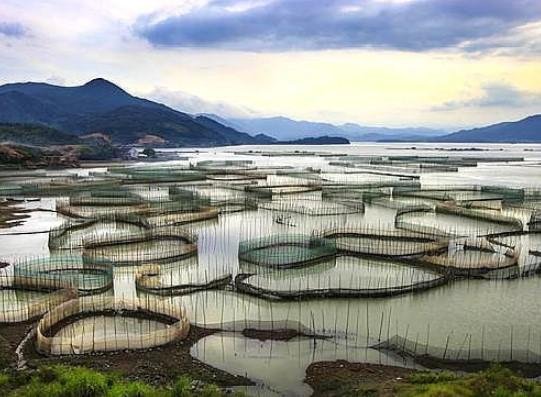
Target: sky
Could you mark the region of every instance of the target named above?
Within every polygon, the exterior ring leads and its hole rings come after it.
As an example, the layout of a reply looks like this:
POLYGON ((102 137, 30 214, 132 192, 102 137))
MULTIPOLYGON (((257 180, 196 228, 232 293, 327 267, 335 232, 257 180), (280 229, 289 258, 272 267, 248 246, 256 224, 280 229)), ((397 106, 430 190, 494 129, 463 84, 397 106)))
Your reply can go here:
POLYGON ((228 117, 264 117, 280 115, 298 119, 390 127, 421 126, 451 130, 517 119, 541 112, 541 0, 154 0, 0 0, 0 84, 22 81, 42 81, 60 85, 79 85, 97 77, 107 78, 133 94, 156 100, 190 113, 209 112, 228 117))

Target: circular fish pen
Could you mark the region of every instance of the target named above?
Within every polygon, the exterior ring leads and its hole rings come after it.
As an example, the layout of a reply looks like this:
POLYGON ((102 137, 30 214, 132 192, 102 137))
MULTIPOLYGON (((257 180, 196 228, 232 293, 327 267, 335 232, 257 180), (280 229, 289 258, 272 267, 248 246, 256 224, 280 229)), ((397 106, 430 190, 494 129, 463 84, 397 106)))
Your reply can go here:
POLYGON ((247 241, 240 242, 238 254, 239 261, 258 266, 283 269, 309 266, 328 259, 333 259, 336 254, 336 246, 332 241, 318 237, 302 235, 275 235, 247 241))
POLYGON ((269 198, 275 196, 285 195, 289 195, 321 191, 321 185, 313 184, 284 184, 282 185, 265 185, 245 186, 245 191, 258 197, 265 197, 269 198))
POLYGON ((151 229, 142 233, 104 234, 89 237, 84 239, 83 243, 84 251, 84 255, 93 258, 98 258, 112 262, 116 266, 127 266, 138 265, 146 263, 164 263, 179 260, 193 255, 197 255, 197 237, 191 233, 175 228, 160 228, 158 229, 151 229))
POLYGON ((439 286, 447 282, 447 278, 443 275, 432 270, 406 265, 400 262, 379 259, 377 260, 351 256, 339 256, 335 260, 322 263, 306 268, 299 268, 283 270, 275 270, 263 273, 253 274, 242 273, 235 278, 235 289, 239 292, 265 299, 274 300, 304 300, 324 298, 372 298, 385 297, 421 291, 439 286))
POLYGON ((413 233, 398 230, 392 231, 361 229, 336 228, 322 232, 323 237, 334 241, 338 252, 348 254, 372 256, 387 257, 391 258, 396 257, 416 257, 430 253, 434 253, 446 251, 449 243, 447 239, 437 236, 432 236, 427 234, 413 233))
POLYGON ((349 215, 347 214, 364 213, 364 206, 362 202, 328 201, 305 199, 296 199, 292 200, 286 199, 281 200, 265 201, 258 201, 256 204, 258 208, 280 212, 294 213, 312 216, 349 215))
POLYGON ((113 285, 113 265, 109 262, 97 259, 90 260, 89 258, 73 255, 66 255, 62 256, 56 256, 39 258, 17 262, 14 266, 13 283, 14 287, 27 290, 48 290, 75 289, 81 294, 93 294, 109 290, 113 285))
POLYGON ((228 273, 216 271, 213 273, 208 271, 208 269, 200 267, 196 255, 182 260, 164 264, 153 264, 141 266, 137 271, 135 277, 135 285, 138 290, 153 294, 170 296, 188 294, 197 291, 211 289, 221 289, 232 284, 232 275, 228 273))
POLYGON ((83 240, 86 236, 106 233, 110 235, 115 233, 142 232, 151 227, 145 218, 136 215, 114 216, 106 216, 94 219, 79 221, 68 221, 57 227, 50 230, 48 245, 49 249, 53 251, 62 250, 77 250, 83 248, 83 240))
POLYGON ((177 183, 199 181, 205 180, 206 177, 204 173, 181 166, 157 166, 135 167, 113 167, 109 168, 110 175, 119 177, 123 182, 125 184, 137 184, 160 183, 177 183))
POLYGON ((427 205, 406 206, 397 210, 395 218, 395 228, 417 233, 436 235, 444 237, 463 236, 480 236, 512 231, 522 230, 523 226, 521 221, 517 219, 503 216, 496 213, 485 212, 459 207, 446 203, 447 204, 433 206, 427 205))
MULTIPOLYGON (((143 213, 148 206, 144 203, 137 203, 135 204, 128 202, 124 204, 110 205, 106 205, 102 203, 98 204, 94 203, 93 205, 86 204, 74 204, 68 199, 58 199, 56 202, 56 211, 61 214, 68 217, 78 219, 92 219, 117 216, 122 217, 143 213)), ((79 203, 79 199, 75 201, 79 203)))
POLYGON ((436 268, 445 273, 457 277, 503 278, 509 278, 506 274, 516 273, 518 265, 519 252, 512 248, 494 245, 484 238, 468 239, 460 239, 454 240, 447 251, 436 255, 430 254, 424 256, 419 260, 424 264, 436 268))
POLYGON ((73 299, 53 308, 38 323, 36 347, 40 353, 50 355, 67 355, 126 350, 146 349, 166 344, 175 340, 185 338, 189 331, 189 322, 183 308, 168 301, 143 299, 124 300, 107 297, 85 297, 77 299, 73 299))
POLYGON ((217 218, 221 212, 220 209, 212 207, 205 207, 197 210, 187 211, 157 211, 146 216, 146 219, 150 225, 158 227, 180 225, 208 220, 217 218))

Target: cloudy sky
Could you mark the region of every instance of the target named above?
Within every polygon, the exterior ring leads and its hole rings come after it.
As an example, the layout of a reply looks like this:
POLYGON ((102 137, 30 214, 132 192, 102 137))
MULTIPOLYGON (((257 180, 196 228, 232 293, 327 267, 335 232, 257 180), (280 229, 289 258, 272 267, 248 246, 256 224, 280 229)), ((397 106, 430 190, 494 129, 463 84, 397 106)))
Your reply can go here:
POLYGON ((95 77, 105 77, 132 93, 153 98, 189 112, 215 112, 225 116, 244 117, 282 115, 301 119, 385 126, 424 126, 451 129, 514 119, 541 112, 541 0, 146 0, 0 0, 0 84, 15 81, 43 81, 64 85, 79 85, 95 77))

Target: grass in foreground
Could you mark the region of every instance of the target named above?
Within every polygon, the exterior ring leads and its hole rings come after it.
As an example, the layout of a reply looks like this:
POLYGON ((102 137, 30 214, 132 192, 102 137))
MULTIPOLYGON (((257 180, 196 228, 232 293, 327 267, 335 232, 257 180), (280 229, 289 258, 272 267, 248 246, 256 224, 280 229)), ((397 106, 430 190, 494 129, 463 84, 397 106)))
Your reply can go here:
MULTIPOLYGON (((173 384, 168 387, 155 387, 139 381, 126 381, 118 375, 100 372, 81 367, 71 367, 59 365, 57 366, 43 367, 33 373, 23 372, 10 375, 6 373, 0 373, 0 395, 11 397, 220 397, 226 394, 216 386, 211 384, 195 387, 191 379, 187 377, 181 377, 173 384)), ((243 394, 232 394, 237 397, 243 394)))
MULTIPOLYGON (((0 395, 11 397, 221 397, 227 394, 213 384, 196 385, 189 377, 182 377, 167 387, 155 387, 143 382, 125 380, 120 375, 100 372, 86 368, 59 365, 40 368, 33 372, 0 373, 0 395)), ((338 396, 375 397, 379 396, 414 397, 541 397, 541 384, 521 377, 509 370, 499 366, 494 366, 488 370, 463 376, 448 372, 416 372, 399 382, 385 382, 370 385, 359 383, 358 378, 325 383, 325 390, 316 391, 317 395, 338 396)), ((243 393, 236 393, 231 396, 243 396, 243 393)))
POLYGON ((313 383, 315 390, 314 395, 318 397, 541 397, 541 384, 524 378, 501 366, 494 366, 484 371, 460 376, 454 373, 445 371, 421 371, 413 372, 403 377, 400 373, 384 372, 378 370, 362 369, 357 372, 344 366, 344 371, 334 369, 328 378, 324 375, 313 383))
POLYGON ((450 372, 420 372, 412 374, 407 380, 405 384, 400 386, 397 391, 397 395, 401 397, 518 397, 541 397, 541 386, 539 383, 525 379, 517 375, 510 370, 499 366, 495 366, 485 371, 460 377, 450 372))

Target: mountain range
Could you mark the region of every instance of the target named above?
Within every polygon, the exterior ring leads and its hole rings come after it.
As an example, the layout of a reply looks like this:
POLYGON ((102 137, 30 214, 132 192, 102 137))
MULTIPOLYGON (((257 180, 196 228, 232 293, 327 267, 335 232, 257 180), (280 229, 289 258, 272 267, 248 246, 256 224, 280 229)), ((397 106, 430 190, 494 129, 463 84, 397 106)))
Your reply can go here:
MULTIPOLYGON (((31 82, 0 85, 0 123, 20 123, 45 126, 59 131, 60 135, 47 130, 47 137, 66 137, 66 142, 89 136, 94 138, 98 136, 115 145, 135 144, 159 146, 213 146, 247 144, 269 144, 315 138, 322 138, 312 142, 324 144, 331 138, 345 138, 352 141, 497 142, 541 142, 541 115, 534 115, 518 121, 501 123, 479 128, 448 133, 444 131, 426 128, 391 128, 363 126, 355 123, 337 124, 294 120, 284 117, 250 118, 226 118, 213 114, 188 114, 159 103, 131 95, 116 85, 102 78, 97 78, 81 86, 67 87, 31 82)), ((4 137, 19 138, 23 141, 23 136, 13 133, 24 128, 19 125, 15 130, 4 129, 4 137)), ((42 141, 48 138, 38 139, 35 131, 30 135, 33 142, 42 141)))
POLYGON ((226 118, 213 114, 204 114, 208 117, 238 130, 252 134, 262 133, 273 137, 279 140, 290 140, 314 137, 327 136, 337 136, 346 138, 352 141, 374 141, 390 139, 401 139, 422 140, 428 137, 442 136, 447 133, 445 131, 426 128, 395 128, 363 126, 353 123, 349 123, 337 125, 323 122, 301 121, 291 119, 284 117, 252 118, 226 118))
POLYGON ((438 138, 437 141, 442 142, 460 142, 499 143, 541 143, 541 114, 530 116, 514 122, 504 122, 491 125, 484 127, 458 131, 438 138))
POLYGON ((15 83, 0 86, 0 122, 40 124, 55 128, 62 132, 80 136, 98 133, 105 135, 115 144, 136 144, 150 143, 162 146, 205 146, 266 143, 273 140, 263 136, 256 138, 215 121, 202 115, 195 116, 175 110, 161 104, 133 96, 114 84, 104 79, 99 78, 90 81, 82 86, 64 87, 41 83, 15 83))

